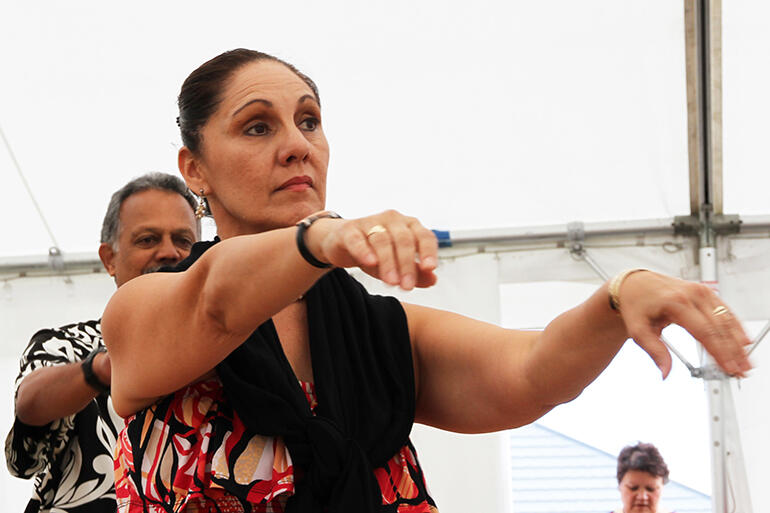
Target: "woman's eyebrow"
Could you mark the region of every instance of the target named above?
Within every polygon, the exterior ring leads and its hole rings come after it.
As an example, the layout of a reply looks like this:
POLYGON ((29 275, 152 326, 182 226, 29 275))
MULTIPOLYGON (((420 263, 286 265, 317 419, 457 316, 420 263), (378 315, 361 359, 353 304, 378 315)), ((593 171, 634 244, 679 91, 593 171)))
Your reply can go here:
MULTIPOLYGON (((251 105, 255 103, 260 103, 268 107, 273 107, 273 103, 268 100, 257 98, 258 99, 253 99, 240 106, 237 110, 233 112, 232 117, 236 116, 239 112, 251 105)), ((298 99, 297 104, 301 104, 306 101, 309 100, 317 104, 318 103, 316 99, 312 94, 306 94, 298 99)))
POLYGON ((310 100, 315 103, 318 104, 318 102, 315 96, 310 94, 306 94, 304 95, 298 99, 297 104, 301 104, 307 100, 310 100))
POLYGON ((255 103, 261 103, 267 106, 268 107, 273 107, 273 103, 268 100, 262 99, 252 99, 237 109, 232 115, 233 116, 237 115, 238 113, 250 105, 254 104, 255 103))

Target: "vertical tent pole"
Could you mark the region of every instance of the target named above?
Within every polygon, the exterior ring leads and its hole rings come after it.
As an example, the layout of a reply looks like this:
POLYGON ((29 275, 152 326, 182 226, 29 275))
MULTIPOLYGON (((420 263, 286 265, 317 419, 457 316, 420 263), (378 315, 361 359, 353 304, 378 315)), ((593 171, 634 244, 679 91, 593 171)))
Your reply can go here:
MULTIPOLYGON (((688 141, 691 217, 698 228, 700 244, 699 257, 701 282, 708 285, 718 292, 718 263, 716 247, 717 219, 723 217, 722 172, 722 85, 721 0, 684 0, 688 128, 688 141)), ((737 419, 732 395, 731 378, 715 370, 703 375, 709 405, 710 447, 712 466, 712 507, 714 513, 742 512, 751 513, 751 501, 747 484, 737 419)), ((702 369, 716 369, 711 359, 702 352, 702 369)))

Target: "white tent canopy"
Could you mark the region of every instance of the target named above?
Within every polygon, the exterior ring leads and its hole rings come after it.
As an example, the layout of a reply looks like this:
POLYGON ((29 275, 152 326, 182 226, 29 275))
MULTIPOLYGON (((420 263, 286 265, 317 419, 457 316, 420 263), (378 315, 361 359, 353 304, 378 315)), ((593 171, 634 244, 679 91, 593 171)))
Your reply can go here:
MULTIPOLYGON (((141 2, 119 7, 92 1, 0 6, 0 50, 5 72, 0 83, 0 126, 14 154, 0 150, 0 176, 6 213, 0 245, 0 326, 8 336, 0 351, 8 391, 22 347, 36 329, 99 316, 113 288, 94 258, 102 216, 111 193, 130 178, 148 171, 174 172, 179 141, 174 100, 184 76, 204 60, 228 48, 250 46, 287 59, 313 78, 320 87, 326 133, 332 150, 327 205, 349 218, 392 207, 416 216, 432 228, 450 229, 455 246, 442 252, 441 289, 407 297, 513 327, 536 328, 589 293, 601 280, 571 244, 580 241, 590 258, 609 274, 626 267, 644 267, 695 280, 700 278, 699 238, 672 229, 676 216, 690 216, 693 206, 689 175, 685 13, 682 2, 616 0, 446 3, 434 1, 373 3, 295 1, 260 5, 253 2, 141 2), (48 268, 50 246, 60 247, 65 269, 78 273, 65 282, 48 268), (28 195, 17 164, 51 229, 49 234, 28 195)), ((762 24, 770 13, 770 6, 755 2, 722 6, 722 210, 716 213, 740 216, 741 233, 717 236, 718 277, 725 299, 756 333, 770 315, 770 223, 764 193, 770 180, 762 170, 770 102, 766 96, 770 35, 762 24)), ((611 453, 640 438, 660 445, 676 479, 709 492, 709 436, 703 385, 677 366, 669 384, 655 383, 654 368, 629 346, 585 395, 544 420, 611 453)), ((754 354, 759 369, 734 392, 742 441, 753 511, 766 511, 770 498, 759 480, 769 449, 762 440, 770 415, 750 405, 766 388, 762 345, 754 354)), ((444 446, 443 435, 416 433, 429 478, 443 512, 462 511, 456 479, 472 479, 442 470, 441 452, 465 450, 465 439, 444 446)), ((489 511, 504 511, 512 503, 505 486, 505 444, 498 435, 472 444, 481 461, 500 461, 476 478, 490 490, 489 511)), ((12 489, 22 505, 31 483, 0 480, 0 494, 12 489)), ((0 404, 0 429, 6 432, 11 420, 11 401, 0 404)), ((696 365, 697 355, 687 342, 676 344, 696 365)))

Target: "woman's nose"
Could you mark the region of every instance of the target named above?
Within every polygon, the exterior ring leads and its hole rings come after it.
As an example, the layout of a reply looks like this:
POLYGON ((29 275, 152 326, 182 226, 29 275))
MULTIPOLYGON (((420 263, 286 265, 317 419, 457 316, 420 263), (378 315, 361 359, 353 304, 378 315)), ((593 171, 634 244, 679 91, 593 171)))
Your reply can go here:
POLYGON ((308 160, 310 156, 311 145, 302 132, 297 126, 287 131, 285 140, 283 146, 279 152, 278 158, 282 164, 287 165, 308 160))

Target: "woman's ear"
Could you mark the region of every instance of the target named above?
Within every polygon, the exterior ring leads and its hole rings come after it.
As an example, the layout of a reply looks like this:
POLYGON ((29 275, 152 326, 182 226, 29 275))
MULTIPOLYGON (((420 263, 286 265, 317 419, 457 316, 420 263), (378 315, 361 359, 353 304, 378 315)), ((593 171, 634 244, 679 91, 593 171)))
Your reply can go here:
POLYGON ((200 190, 209 191, 210 188, 206 179, 202 172, 200 159, 188 147, 184 146, 178 151, 178 168, 186 183, 189 189, 198 195, 200 190))

